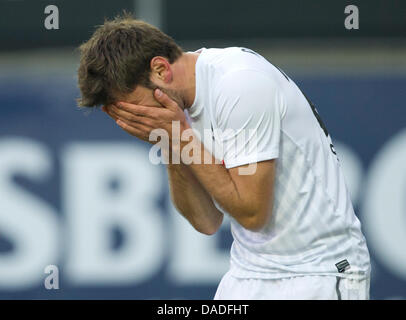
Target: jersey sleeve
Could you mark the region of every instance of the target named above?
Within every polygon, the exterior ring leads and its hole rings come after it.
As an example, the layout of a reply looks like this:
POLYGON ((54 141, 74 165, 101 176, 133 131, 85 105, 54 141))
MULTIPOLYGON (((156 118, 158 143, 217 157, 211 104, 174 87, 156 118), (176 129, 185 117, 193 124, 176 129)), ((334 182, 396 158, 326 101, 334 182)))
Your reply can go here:
POLYGON ((230 168, 257 162, 273 159, 279 157, 279 149, 282 113, 284 109, 284 101, 278 84, 270 77, 264 73, 254 70, 242 70, 231 72, 223 77, 216 89, 216 104, 215 119, 218 131, 215 135, 222 147, 223 160, 226 168, 230 168))

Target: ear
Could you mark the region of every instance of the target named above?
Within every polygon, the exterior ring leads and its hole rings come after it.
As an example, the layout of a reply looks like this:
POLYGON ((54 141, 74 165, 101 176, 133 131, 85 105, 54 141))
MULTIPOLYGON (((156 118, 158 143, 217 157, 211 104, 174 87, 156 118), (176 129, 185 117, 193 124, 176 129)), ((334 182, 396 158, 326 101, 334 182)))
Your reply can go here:
POLYGON ((152 82, 157 83, 161 82, 167 84, 171 82, 172 80, 172 75, 173 77, 171 66, 169 62, 166 58, 159 56, 157 56, 152 59, 150 63, 151 73, 150 77, 152 82))

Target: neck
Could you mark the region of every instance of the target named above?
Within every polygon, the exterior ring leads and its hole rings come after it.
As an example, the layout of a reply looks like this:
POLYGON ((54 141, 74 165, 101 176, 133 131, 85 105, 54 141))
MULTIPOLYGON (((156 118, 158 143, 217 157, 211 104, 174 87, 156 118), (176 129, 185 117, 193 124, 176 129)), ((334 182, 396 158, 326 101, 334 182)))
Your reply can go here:
POLYGON ((196 91, 196 85, 195 68, 199 53, 184 53, 176 63, 175 61, 179 82, 178 89, 182 97, 184 108, 188 108, 191 107, 195 99, 196 91))

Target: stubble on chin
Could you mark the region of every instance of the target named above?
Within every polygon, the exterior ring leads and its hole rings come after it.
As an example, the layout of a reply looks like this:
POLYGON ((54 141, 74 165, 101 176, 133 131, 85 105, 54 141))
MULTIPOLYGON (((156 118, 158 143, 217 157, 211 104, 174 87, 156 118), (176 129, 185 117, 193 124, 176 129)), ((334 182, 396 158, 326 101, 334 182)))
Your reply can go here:
POLYGON ((181 93, 175 90, 156 87, 159 89, 163 92, 168 95, 168 97, 177 103, 179 107, 183 110, 185 109, 185 102, 181 93))

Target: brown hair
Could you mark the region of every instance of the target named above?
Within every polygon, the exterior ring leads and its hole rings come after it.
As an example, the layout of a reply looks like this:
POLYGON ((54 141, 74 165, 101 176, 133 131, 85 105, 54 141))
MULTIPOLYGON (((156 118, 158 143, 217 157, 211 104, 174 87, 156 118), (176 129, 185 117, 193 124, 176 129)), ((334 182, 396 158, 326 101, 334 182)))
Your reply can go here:
POLYGON ((81 95, 77 102, 81 106, 89 106, 106 105, 115 102, 119 95, 132 92, 138 84, 149 88, 153 88, 149 78, 151 70, 150 65, 151 59, 156 56, 164 56, 171 64, 182 55, 182 50, 173 39, 155 27, 145 22, 132 18, 130 14, 126 13, 110 21, 105 21, 103 25, 99 26, 90 39, 79 47, 80 53, 80 65, 78 71, 78 83, 81 95))

